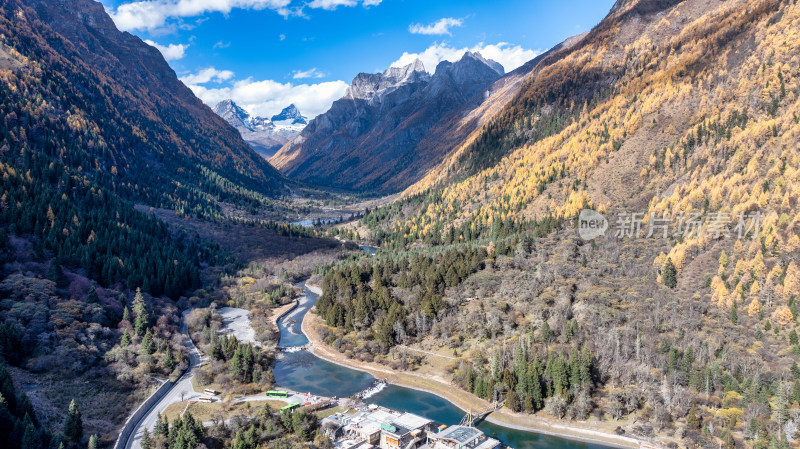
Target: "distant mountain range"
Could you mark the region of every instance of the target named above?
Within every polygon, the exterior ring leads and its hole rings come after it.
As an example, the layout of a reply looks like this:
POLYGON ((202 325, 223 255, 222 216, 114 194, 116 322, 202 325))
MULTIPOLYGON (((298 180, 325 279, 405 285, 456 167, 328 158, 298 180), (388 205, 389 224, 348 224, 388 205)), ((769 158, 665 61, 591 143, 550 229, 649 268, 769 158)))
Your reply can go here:
POLYGON ((216 104, 213 110, 239 131, 242 137, 254 150, 267 159, 273 156, 283 145, 302 131, 309 121, 302 115, 297 107, 293 104, 283 109, 280 113, 268 118, 253 116, 229 99, 216 104))
POLYGON ((456 131, 436 128, 436 124, 451 114, 464 113, 461 108, 468 104, 473 106, 488 96, 487 88, 504 75, 504 68, 498 63, 484 58, 478 53, 466 52, 458 62, 444 61, 438 64, 433 75, 429 74, 419 60, 404 67, 392 67, 381 73, 373 74, 361 73, 355 77, 343 98, 336 101, 328 111, 312 120, 299 135, 291 140, 270 159, 271 163, 286 174, 299 180, 337 188, 378 192, 388 192, 401 190, 420 178, 431 168, 440 162, 446 153, 439 149, 420 151, 428 141, 439 142, 443 134, 456 131))

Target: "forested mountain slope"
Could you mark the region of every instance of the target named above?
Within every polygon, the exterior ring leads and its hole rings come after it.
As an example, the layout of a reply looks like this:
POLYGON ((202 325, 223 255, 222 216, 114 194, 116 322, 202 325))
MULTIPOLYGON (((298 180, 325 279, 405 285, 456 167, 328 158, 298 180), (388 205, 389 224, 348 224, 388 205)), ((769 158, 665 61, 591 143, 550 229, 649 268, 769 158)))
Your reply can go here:
POLYGON ((178 80, 159 52, 130 34, 118 32, 100 4, 89 0, 61 1, 26 1, 0 0, 0 359, 0 379, 3 383, 0 405, 0 426, 6 434, 2 447, 33 449, 87 447, 88 442, 110 446, 127 414, 152 391, 154 375, 163 378, 181 373, 189 360, 177 331, 180 317, 175 303, 201 287, 201 269, 222 261, 216 248, 189 234, 170 229, 165 223, 134 208, 135 202, 168 208, 183 214, 218 217, 232 210, 259 211, 272 207, 272 198, 281 194, 284 179, 243 142, 236 131, 200 102, 178 80), (85 419, 83 427, 73 425, 81 410, 85 419))
POLYGON ((402 172, 394 178, 392 186, 397 189, 405 189, 406 196, 426 189, 433 185, 442 186, 473 172, 472 165, 466 166, 467 159, 463 154, 465 149, 473 145, 475 138, 483 135, 485 125, 492 122, 498 114, 504 112, 507 105, 514 100, 529 78, 567 54, 569 49, 581 41, 588 33, 582 33, 567 39, 496 81, 486 89, 487 95, 472 98, 458 109, 445 116, 435 124, 417 146, 416 152, 433 155, 427 159, 405 160, 402 172))
POLYGON ((131 34, 118 31, 101 4, 91 0, 65 1, 8 1, 2 3, 2 49, 12 56, 4 69, 2 99, 5 143, 14 153, 21 147, 29 147, 126 198, 190 213, 219 214, 218 200, 245 206, 258 196, 278 194, 281 189, 281 176, 247 146, 235 130, 200 101, 179 80, 158 51, 131 34))
POLYGON ((453 352, 462 357, 449 374, 455 383, 479 396, 504 400, 509 409, 585 419, 591 413, 602 419, 621 419, 629 432, 675 440, 679 445, 746 445, 780 447, 798 438, 800 389, 800 347, 796 329, 800 274, 797 258, 800 247, 800 155, 797 150, 800 127, 799 5, 792 1, 620 0, 602 23, 555 61, 544 59, 513 100, 436 172, 409 191, 405 199, 366 215, 360 226, 392 253, 331 269, 318 307, 323 318, 340 329, 330 337, 336 346, 366 359, 393 360, 385 355, 397 342, 453 352), (586 207, 605 214, 609 226, 605 236, 589 241, 581 238, 575 226, 579 212, 586 207), (647 233, 664 215, 670 219, 668 235, 647 233))

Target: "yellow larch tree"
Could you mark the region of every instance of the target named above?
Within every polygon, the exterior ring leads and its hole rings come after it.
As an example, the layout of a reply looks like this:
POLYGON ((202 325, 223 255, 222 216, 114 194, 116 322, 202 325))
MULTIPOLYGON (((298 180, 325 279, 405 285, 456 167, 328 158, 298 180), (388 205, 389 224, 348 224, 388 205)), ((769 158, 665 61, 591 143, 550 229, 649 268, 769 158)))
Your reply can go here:
POLYGON ((759 314, 761 310, 761 305, 757 298, 754 298, 751 302, 748 307, 748 315, 752 317, 753 316, 755 316, 759 314))

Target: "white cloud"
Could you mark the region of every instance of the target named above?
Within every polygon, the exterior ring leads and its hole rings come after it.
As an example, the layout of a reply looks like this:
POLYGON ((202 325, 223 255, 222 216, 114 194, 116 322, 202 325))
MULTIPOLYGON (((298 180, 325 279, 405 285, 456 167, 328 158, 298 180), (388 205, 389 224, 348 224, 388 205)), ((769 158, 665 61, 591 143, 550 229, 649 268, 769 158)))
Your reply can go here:
POLYGON ((167 61, 178 60, 184 57, 185 51, 189 45, 179 44, 168 44, 167 46, 161 45, 153 41, 149 40, 144 40, 147 44, 152 46, 159 50, 163 56, 167 61))
POLYGON ((296 79, 317 78, 321 78, 325 77, 325 74, 316 68, 312 68, 304 71, 298 70, 292 71, 293 78, 296 79))
POLYGON ((234 76, 234 72, 227 70, 218 70, 213 67, 209 67, 199 71, 195 74, 190 74, 179 78, 188 86, 193 85, 204 84, 212 81, 219 83, 232 79, 234 76))
POLYGON ((292 12, 287 8, 292 0, 144 0, 120 5, 111 15, 118 28, 129 31, 139 29, 145 29, 152 30, 163 26, 169 18, 194 17, 210 12, 216 12, 229 13, 233 8, 250 9, 272 9, 283 15, 288 15, 292 12))
POLYGON ((230 47, 231 43, 232 42, 227 42, 219 41, 213 45, 213 48, 216 49, 224 49, 230 47))
POLYGON ((281 41, 285 40, 286 37, 285 34, 280 34, 279 36, 279 40, 281 41))
POLYGON ((349 7, 357 6, 360 2, 363 7, 378 6, 383 0, 313 0, 307 4, 308 7, 316 9, 334 10, 340 6, 349 7))
POLYGON ((455 18, 443 18, 429 25, 423 25, 419 23, 409 25, 409 32, 413 34, 434 35, 445 35, 443 34, 451 35, 450 28, 462 26, 464 20, 455 18))
POLYGON ((421 59, 427 71, 433 73, 438 63, 445 60, 453 62, 459 60, 466 51, 479 52, 483 57, 496 61, 502 65, 508 73, 542 53, 538 50, 525 49, 518 45, 514 45, 504 42, 487 45, 480 43, 470 48, 455 48, 443 43, 435 43, 420 53, 405 53, 391 65, 397 67, 408 65, 416 59, 421 59))
POLYGON ((328 10, 334 10, 340 6, 350 7, 354 6, 358 4, 358 0, 314 0, 307 4, 311 8, 318 8, 328 10))
POLYGON ((269 117, 280 112, 284 108, 291 104, 295 104, 303 114, 309 117, 314 117, 328 110, 333 102, 343 96, 348 86, 344 81, 335 81, 312 84, 301 84, 283 83, 272 80, 254 80, 250 78, 242 80, 234 80, 232 72, 207 68, 195 74, 181 78, 187 85, 199 98, 212 107, 222 100, 231 99, 250 113, 259 116, 269 117), (208 82, 220 82, 219 74, 226 76, 224 85, 205 86, 208 82))

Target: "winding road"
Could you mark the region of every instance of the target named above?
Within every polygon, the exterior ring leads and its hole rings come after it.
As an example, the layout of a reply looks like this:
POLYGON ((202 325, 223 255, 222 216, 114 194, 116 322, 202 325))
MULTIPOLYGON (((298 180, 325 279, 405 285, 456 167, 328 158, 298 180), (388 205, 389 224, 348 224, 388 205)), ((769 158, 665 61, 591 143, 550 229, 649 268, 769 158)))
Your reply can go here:
MULTIPOLYGON (((191 339, 186 324, 186 315, 188 310, 183 313, 180 326, 180 331, 184 338, 184 344, 189 354, 189 366, 185 373, 179 378, 160 400, 150 406, 144 415, 134 422, 128 422, 123 429, 122 435, 128 426, 132 426, 134 429, 126 441, 119 441, 115 447, 121 449, 141 449, 140 442, 145 428, 152 432, 155 425, 158 414, 163 413, 169 405, 198 398, 204 395, 195 391, 192 381, 198 368, 207 360, 206 356, 202 355, 191 339)), ((266 396, 259 395, 245 398, 234 399, 233 402, 244 402, 250 400, 265 400, 266 396)), ((234 314, 228 317, 227 324, 243 317, 234 314)), ((305 396, 297 394, 294 402, 305 402, 305 396)), ((251 328, 248 334, 254 343, 256 343, 252 330, 251 328)), ((244 331, 235 325, 231 332, 244 331)), ((300 298, 301 303, 305 302, 306 294, 300 298)), ((236 335, 247 340, 248 338, 243 335, 236 335)), ((249 319, 246 326, 249 327, 249 319)), ((299 329, 299 325, 295 326, 299 329)))
POLYGON ((187 327, 185 323, 186 311, 182 317, 180 330, 184 337, 184 345, 187 349, 190 361, 188 369, 159 401, 151 406, 147 413, 134 423, 128 423, 136 428, 122 447, 126 449, 141 449, 140 443, 145 427, 151 432, 155 424, 158 414, 163 412, 170 404, 198 398, 202 395, 194 391, 192 380, 198 367, 201 366, 205 359, 190 338, 187 327))

